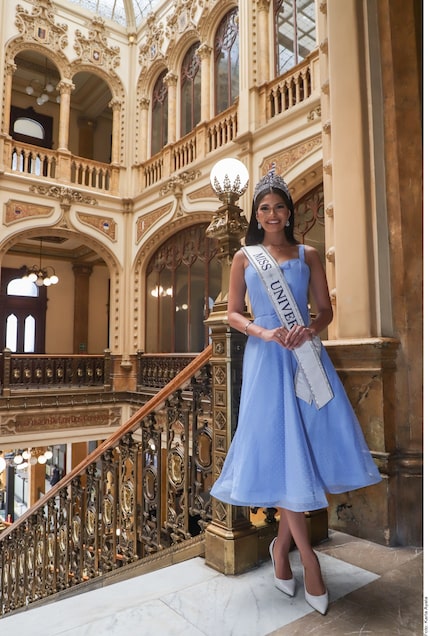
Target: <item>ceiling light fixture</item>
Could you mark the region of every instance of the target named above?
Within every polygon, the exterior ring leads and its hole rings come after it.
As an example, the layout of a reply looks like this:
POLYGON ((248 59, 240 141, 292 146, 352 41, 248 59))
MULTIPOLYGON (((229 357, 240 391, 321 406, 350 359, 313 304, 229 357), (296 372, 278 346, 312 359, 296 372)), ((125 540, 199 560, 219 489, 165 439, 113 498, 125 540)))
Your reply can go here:
POLYGON ((51 266, 46 266, 42 267, 42 239, 40 239, 40 246, 39 265, 34 265, 30 267, 24 265, 23 267, 24 273, 22 277, 24 279, 28 278, 30 281, 35 283, 37 287, 54 285, 58 283, 59 279, 55 272, 55 269, 51 266))

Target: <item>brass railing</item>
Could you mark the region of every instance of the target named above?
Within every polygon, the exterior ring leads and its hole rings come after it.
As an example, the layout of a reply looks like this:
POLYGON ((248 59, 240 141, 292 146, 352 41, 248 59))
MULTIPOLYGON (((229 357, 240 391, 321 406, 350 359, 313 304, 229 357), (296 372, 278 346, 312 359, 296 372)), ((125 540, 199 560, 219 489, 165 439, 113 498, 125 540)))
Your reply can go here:
POLYGON ((212 482, 212 429, 210 359, 212 350, 210 345, 111 436, 0 535, 0 606, 2 615, 98 577, 119 567, 148 559, 156 553, 191 539, 202 532, 211 518, 210 489, 212 482))
POLYGON ((98 387, 107 390, 111 388, 111 352, 107 349, 103 356, 78 354, 66 356, 62 355, 42 355, 16 354, 5 348, 0 356, 0 378, 1 392, 3 396, 10 395, 12 391, 17 391, 25 389, 60 389, 78 387, 98 387))

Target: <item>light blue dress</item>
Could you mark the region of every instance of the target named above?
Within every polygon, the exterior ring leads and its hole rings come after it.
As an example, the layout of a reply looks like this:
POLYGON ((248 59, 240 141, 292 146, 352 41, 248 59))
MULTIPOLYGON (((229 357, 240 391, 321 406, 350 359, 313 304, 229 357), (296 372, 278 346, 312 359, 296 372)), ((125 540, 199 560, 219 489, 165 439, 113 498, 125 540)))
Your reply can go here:
MULTIPOLYGON (((299 512, 309 511, 327 507, 326 493, 340 493, 379 483, 381 477, 369 451, 357 419, 342 384, 324 347, 321 351, 321 359, 335 396, 320 410, 295 395, 294 380, 297 364, 293 353, 272 342, 267 342, 249 335, 245 349, 238 425, 220 476, 213 486, 210 494, 219 500, 235 505, 266 507, 280 507, 299 512)), ((250 262, 245 271, 245 279, 256 324, 269 328, 276 328, 280 323, 258 274, 250 262)), ((299 258, 282 262, 281 267, 307 325, 309 324, 308 303, 309 268, 304 259, 304 245, 299 245, 299 258)))

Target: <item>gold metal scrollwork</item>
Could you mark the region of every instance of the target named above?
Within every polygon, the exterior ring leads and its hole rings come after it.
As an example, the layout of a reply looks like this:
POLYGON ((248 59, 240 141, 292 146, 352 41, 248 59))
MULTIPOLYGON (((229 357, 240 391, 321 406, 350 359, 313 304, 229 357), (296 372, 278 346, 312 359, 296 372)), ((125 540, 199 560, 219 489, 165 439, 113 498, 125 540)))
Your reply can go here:
POLYGON ((172 484, 177 487, 181 485, 183 481, 183 477, 184 473, 183 468, 183 459, 181 455, 176 451, 172 451, 169 455, 168 461, 169 473, 169 479, 172 484))
POLYGON ((106 526, 111 526, 113 522, 113 500, 112 496, 108 495, 109 496, 105 496, 103 503, 103 520, 106 526))
POLYGON ((81 521, 79 517, 80 516, 77 516, 73 518, 72 523, 72 538, 75 545, 78 545, 80 541, 81 527, 81 521))
POLYGON ((34 547, 30 546, 27 552, 27 566, 29 571, 32 571, 33 569, 34 547))
POLYGON ((36 561, 37 565, 42 565, 43 563, 44 547, 43 542, 44 541, 40 540, 37 542, 36 551, 36 561))
POLYGON ((96 513, 93 507, 92 507, 87 510, 86 515, 86 528, 87 532, 90 536, 94 536, 96 525, 96 513))
POLYGON ((122 511, 126 514, 132 513, 134 497, 132 485, 128 482, 122 486, 121 491, 121 503, 122 511))
POLYGON ((209 468, 211 464, 212 446, 212 441, 210 437, 206 431, 202 431, 204 432, 199 433, 197 446, 198 452, 198 460, 202 467, 209 468))
POLYGON ((152 501, 155 499, 156 493, 156 485, 157 481, 156 476, 152 468, 147 468, 144 472, 143 480, 144 486, 144 491, 146 499, 152 501))
POLYGON ((67 541, 68 535, 68 531, 67 526, 63 525, 60 529, 59 534, 59 545, 61 553, 65 553, 66 551, 68 540, 67 541))
POLYGON ((48 535, 47 544, 47 550, 49 558, 53 558, 55 553, 55 538, 53 534, 52 533, 48 535))
POLYGON ((19 574, 22 575, 24 574, 25 568, 25 552, 20 552, 18 562, 18 566, 19 574))

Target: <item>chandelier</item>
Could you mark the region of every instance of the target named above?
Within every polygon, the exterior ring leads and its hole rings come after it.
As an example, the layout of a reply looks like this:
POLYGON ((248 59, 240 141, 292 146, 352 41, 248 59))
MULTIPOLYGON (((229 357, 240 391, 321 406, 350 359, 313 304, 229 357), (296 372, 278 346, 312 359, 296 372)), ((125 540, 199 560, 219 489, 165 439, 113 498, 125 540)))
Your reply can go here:
POLYGON ((25 450, 17 450, 3 455, 2 451, 0 451, 0 474, 4 471, 8 463, 12 463, 17 470, 25 470, 28 466, 32 466, 38 464, 44 464, 53 457, 53 453, 50 449, 44 450, 41 448, 29 448, 25 450))
MULTIPOLYGON (((44 83, 37 79, 32 79, 26 87, 25 91, 29 96, 36 95, 36 103, 40 106, 44 105, 50 98, 50 94, 54 93, 56 89, 54 84, 49 77, 48 72, 47 62, 47 58, 45 58, 45 72, 44 83)), ((60 104, 61 98, 59 93, 56 97, 56 102, 60 104)))
POLYGON ((39 265, 34 265, 30 267, 24 265, 23 267, 24 273, 22 277, 23 279, 27 279, 36 284, 36 286, 40 287, 44 285, 47 286, 58 284, 59 279, 55 272, 55 269, 51 266, 42 266, 42 238, 40 241, 40 246, 39 265))

